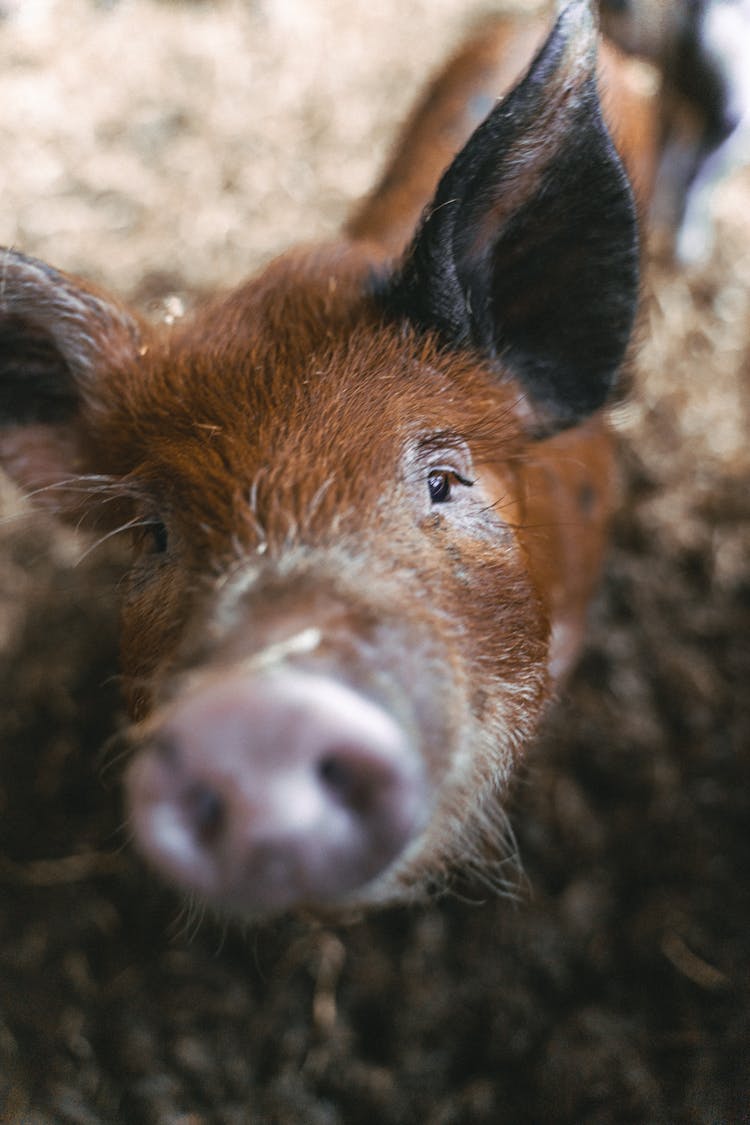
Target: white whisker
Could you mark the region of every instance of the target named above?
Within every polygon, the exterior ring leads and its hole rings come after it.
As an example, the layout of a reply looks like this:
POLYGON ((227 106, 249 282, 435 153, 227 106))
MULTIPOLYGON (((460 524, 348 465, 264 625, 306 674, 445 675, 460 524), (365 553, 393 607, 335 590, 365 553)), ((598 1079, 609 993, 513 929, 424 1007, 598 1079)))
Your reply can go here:
POLYGON ((75 565, 78 566, 95 550, 107 541, 119 534, 125 531, 135 528, 149 526, 160 522, 153 519, 145 519, 139 516, 134 518, 101 536, 82 553, 77 560, 75 565))

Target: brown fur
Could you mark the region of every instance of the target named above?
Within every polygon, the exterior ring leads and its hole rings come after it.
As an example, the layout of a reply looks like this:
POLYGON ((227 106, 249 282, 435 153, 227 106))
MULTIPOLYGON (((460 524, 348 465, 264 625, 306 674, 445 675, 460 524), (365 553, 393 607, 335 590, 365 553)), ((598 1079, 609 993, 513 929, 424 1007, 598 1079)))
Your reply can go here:
MULTIPOLYGON (((70 349, 78 324, 55 323, 58 342, 82 388, 77 459, 61 478, 88 466, 98 474, 87 506, 84 481, 70 486, 77 515, 85 507, 99 528, 135 525, 136 557, 123 604, 122 665, 132 718, 138 722, 179 694, 191 675, 233 666, 312 625, 325 636, 312 661, 384 703, 414 735, 438 785, 436 807, 419 848, 408 854, 377 893, 388 898, 439 872, 460 855, 471 860, 494 799, 580 645, 588 600, 598 577, 613 498, 611 449, 601 417, 540 443, 529 433, 527 397, 508 370, 386 317, 374 295, 385 260, 400 253, 433 189, 439 170, 475 125, 465 107, 498 79, 516 73, 526 58, 509 60, 506 24, 475 39, 445 71, 413 118, 380 186, 352 219, 341 242, 290 252, 242 287, 210 303, 187 322, 151 329, 118 313, 89 319, 85 348, 70 349), (470 451, 474 484, 463 514, 428 503, 426 481, 433 468, 460 476, 464 448, 470 451), (154 536, 168 528, 168 551, 154 536)), ((80 305, 96 299, 88 289, 77 306, 71 294, 62 305, 76 320, 80 305)), ((4 451, 23 478, 23 455, 6 443, 4 451)), ((518 32, 528 53, 539 32, 524 25, 518 32)), ((40 478, 44 484, 55 474, 48 455, 40 478)), ((517 190, 526 191, 531 173, 522 168, 517 190)), ((47 323, 48 309, 21 309, 47 323)), ((61 279, 63 292, 75 293, 75 282, 61 279)))

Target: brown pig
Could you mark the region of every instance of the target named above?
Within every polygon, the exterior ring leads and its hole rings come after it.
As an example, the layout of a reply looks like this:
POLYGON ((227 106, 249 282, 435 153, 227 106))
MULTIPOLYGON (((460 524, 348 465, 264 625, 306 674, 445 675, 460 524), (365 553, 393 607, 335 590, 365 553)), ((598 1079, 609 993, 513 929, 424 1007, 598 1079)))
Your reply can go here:
POLYGON ((600 114, 597 90, 597 31, 589 0, 571 0, 524 74, 516 61, 511 91, 493 107, 497 80, 507 73, 507 28, 488 29, 450 64, 410 121, 383 180, 334 243, 292 250, 253 279, 171 326, 154 326, 78 280, 10 250, 0 254, 0 458, 13 477, 61 513, 103 529, 129 528, 135 544, 122 607, 122 669, 133 726, 125 794, 136 847, 165 879, 227 912, 255 916, 298 906, 339 909, 410 897, 459 866, 487 863, 507 781, 580 644, 587 603, 600 569, 613 493, 611 444, 602 415, 628 344, 637 296, 636 222, 629 184, 600 114))

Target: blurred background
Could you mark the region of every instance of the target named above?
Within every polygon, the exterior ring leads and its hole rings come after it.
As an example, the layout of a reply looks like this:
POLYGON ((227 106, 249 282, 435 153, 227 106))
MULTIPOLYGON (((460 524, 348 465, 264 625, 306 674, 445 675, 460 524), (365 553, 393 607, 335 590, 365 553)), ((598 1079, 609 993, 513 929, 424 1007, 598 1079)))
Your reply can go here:
MULTIPOLYGON (((350 202, 369 189, 395 130, 428 73, 487 8, 484 4, 445 0, 370 4, 337 0, 238 0, 234 2, 159 0, 3 0, 0 79, 2 152, 0 238, 68 269, 94 276, 132 294, 149 275, 171 272, 182 282, 200 288, 236 282, 261 260, 295 242, 333 232, 350 202)), ((515 8, 541 7, 519 0, 515 8)))
MULTIPOLYGON (((342 928, 297 918, 246 931, 199 918, 148 877, 124 845, 116 754, 100 752, 118 722, 115 591, 121 564, 116 545, 87 555, 77 536, 30 512, 12 486, 3 484, 0 532, 0 1120, 21 1123, 303 1123, 311 1125, 511 1125, 685 1122, 707 1125, 750 1122, 750 448, 750 177, 741 167, 722 182, 711 202, 717 236, 709 259, 685 269, 655 258, 647 269, 631 398, 615 415, 621 450, 623 502, 587 651, 509 799, 525 872, 511 901, 475 889, 420 909, 390 911, 342 928)), ((155 316, 172 315, 207 291, 236 282, 289 243, 330 235, 375 178, 395 129, 430 71, 492 5, 466 0, 261 0, 0 0, 0 241, 112 288, 155 316)))

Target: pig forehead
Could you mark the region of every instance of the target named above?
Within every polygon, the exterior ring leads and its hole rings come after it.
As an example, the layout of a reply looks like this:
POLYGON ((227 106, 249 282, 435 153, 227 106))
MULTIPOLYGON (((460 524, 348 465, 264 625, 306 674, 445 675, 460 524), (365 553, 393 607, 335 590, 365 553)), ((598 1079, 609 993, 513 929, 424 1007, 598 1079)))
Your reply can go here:
POLYGON ((334 243, 295 250, 270 263, 263 272, 171 331, 148 357, 136 407, 129 412, 154 432, 225 436, 241 448, 289 442, 316 446, 319 453, 334 442, 341 449, 352 443, 380 445, 382 455, 416 429, 465 431, 476 427, 478 418, 502 408, 517 391, 468 353, 445 350, 434 337, 411 328, 407 323, 386 320, 374 292, 383 282, 379 266, 356 244, 334 243))
POLYGON ((236 469, 285 458, 289 464, 302 458, 319 464, 351 454, 364 459, 370 454, 382 460, 399 456, 405 443, 433 433, 455 434, 471 441, 473 435, 490 429, 493 418, 503 421, 496 428, 508 435, 514 390, 468 359, 442 351, 435 343, 386 325, 355 326, 332 342, 321 321, 317 340, 313 332, 302 342, 294 338, 267 340, 262 334, 245 349, 191 349, 154 372, 146 384, 143 403, 133 411, 143 422, 142 438, 149 455, 160 460, 185 460, 186 450, 219 456, 236 469))

